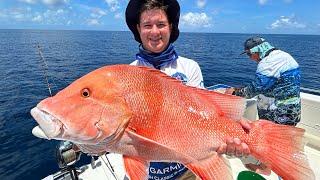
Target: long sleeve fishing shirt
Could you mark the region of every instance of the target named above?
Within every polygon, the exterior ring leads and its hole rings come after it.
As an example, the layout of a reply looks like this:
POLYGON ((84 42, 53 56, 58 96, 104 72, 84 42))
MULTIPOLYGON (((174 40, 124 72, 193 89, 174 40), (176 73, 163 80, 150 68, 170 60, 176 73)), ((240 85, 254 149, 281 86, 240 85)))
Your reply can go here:
POLYGON ((251 98, 257 95, 258 103, 258 108, 259 118, 270 120, 280 124, 295 125, 300 121, 301 108, 300 93, 300 70, 298 64, 290 54, 280 50, 274 50, 267 56, 261 60, 258 64, 255 76, 255 80, 252 83, 245 87, 241 88, 235 90, 235 95, 242 96, 242 97, 251 98))

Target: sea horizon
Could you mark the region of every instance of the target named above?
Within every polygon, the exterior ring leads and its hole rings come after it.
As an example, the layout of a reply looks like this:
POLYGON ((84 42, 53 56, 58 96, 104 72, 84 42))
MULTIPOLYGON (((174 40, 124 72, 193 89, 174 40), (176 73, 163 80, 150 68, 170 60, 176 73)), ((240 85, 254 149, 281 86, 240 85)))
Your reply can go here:
MULTIPOLYGON (((316 36, 320 36, 320 31, 319 34, 310 34, 296 33, 292 34, 282 33, 258 33, 254 32, 250 33, 232 32, 206 32, 188 31, 181 31, 180 29, 180 33, 184 33, 201 34, 234 34, 253 35, 297 35, 316 36)), ((45 29, 27 28, 1 28, 0 30, 26 30, 45 31, 81 31, 106 32, 132 32, 129 30, 112 30, 94 29, 45 29)))

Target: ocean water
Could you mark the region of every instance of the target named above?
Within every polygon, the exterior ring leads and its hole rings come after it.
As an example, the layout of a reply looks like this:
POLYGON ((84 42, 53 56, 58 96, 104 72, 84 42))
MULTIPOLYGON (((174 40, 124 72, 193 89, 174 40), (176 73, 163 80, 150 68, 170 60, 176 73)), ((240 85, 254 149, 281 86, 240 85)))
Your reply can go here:
MULTIPOLYGON (((0 179, 40 179, 59 170, 55 157, 55 148, 58 142, 39 139, 31 135, 31 130, 36 124, 29 112, 39 101, 50 96, 44 75, 45 71, 48 75, 48 79, 54 94, 81 76, 101 66, 113 64, 127 64, 133 61, 139 45, 134 41, 130 32, 82 31, 53 31, 31 30, 0 30, 0 135, 0 179), (41 60, 37 48, 39 44, 46 61, 46 66, 41 60)), ((244 55, 239 55, 243 48, 243 43, 251 34, 215 34, 193 33, 181 33, 179 39, 175 44, 178 54, 196 60, 201 67, 206 86, 221 83, 236 86, 247 84, 253 79, 256 68, 256 63, 250 60, 244 55)), ((320 89, 320 36, 304 35, 263 35, 267 40, 280 49, 288 52, 294 57, 300 65, 302 73, 302 86, 307 88, 320 89)), ((85 158, 81 163, 87 163, 85 158)))

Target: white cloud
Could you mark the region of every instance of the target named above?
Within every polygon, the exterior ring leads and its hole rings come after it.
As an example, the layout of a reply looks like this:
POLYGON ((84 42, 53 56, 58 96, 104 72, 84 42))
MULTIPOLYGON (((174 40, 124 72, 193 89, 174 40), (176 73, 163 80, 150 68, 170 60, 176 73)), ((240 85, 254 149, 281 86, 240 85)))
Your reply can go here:
POLYGON ((197 0, 197 7, 199 8, 203 8, 206 4, 206 0, 197 0))
POLYGON ((69 12, 66 10, 60 9, 56 10, 48 9, 48 10, 43 13, 42 12, 43 21, 41 23, 45 24, 56 25, 63 25, 67 24, 69 15, 69 12))
POLYGON ((49 19, 53 19, 51 20, 55 19, 57 20, 63 18, 61 17, 65 17, 64 15, 65 13, 63 9, 53 10, 48 9, 44 14, 43 12, 43 16, 49 19))
POLYGON ((60 6, 68 3, 68 0, 42 0, 42 3, 46 5, 53 6, 60 6))
POLYGON ((204 13, 194 13, 190 12, 186 14, 184 14, 181 18, 181 23, 185 25, 193 26, 204 27, 209 27, 211 26, 210 22, 211 18, 206 15, 208 14, 204 13))
MULTIPOLYGON (((264 5, 267 4, 268 0, 258 0, 258 2, 260 5, 264 5)), ((286 3, 290 3, 294 0, 282 0, 286 3)))
POLYGON ((59 14, 63 14, 64 12, 64 10, 62 9, 58 9, 56 12, 57 16, 59 14))
POLYGON ((42 22, 43 21, 43 17, 40 15, 38 15, 34 17, 31 19, 31 21, 36 22, 42 22))
POLYGON ((119 1, 117 0, 105 0, 105 1, 108 5, 110 7, 110 11, 113 12, 114 12, 120 8, 119 1))
POLYGON ((9 9, 1 9, 0 12, 0 20, 3 19, 3 20, 11 23, 15 21, 20 22, 30 21, 32 17, 32 12, 29 11, 31 11, 30 8, 11 8, 9 9))
POLYGON ((93 26, 100 25, 100 23, 98 19, 88 19, 87 21, 87 25, 93 26))
POLYGON ((7 18, 7 20, 21 21, 25 21, 25 20, 30 17, 29 16, 28 9, 22 8, 14 8, 10 9, 4 9, 3 12, 3 17, 7 18))
POLYGON ((285 3, 290 3, 294 0, 284 0, 285 3))
POLYGON ((286 28, 306 28, 306 25, 298 22, 295 20, 294 16, 288 17, 285 16, 281 16, 279 20, 278 18, 275 22, 272 23, 270 27, 271 29, 286 28))
POLYGON ((99 8, 92 8, 91 11, 92 11, 90 15, 92 18, 101 18, 103 16, 107 15, 107 11, 105 11, 99 8))
POLYGON ((259 4, 261 5, 265 5, 266 4, 268 0, 259 0, 259 4))
POLYGON ((114 19, 122 19, 122 14, 120 13, 116 13, 114 17, 116 18, 114 19))
POLYGON ((21 2, 34 5, 35 4, 41 3, 47 6, 51 7, 55 7, 62 6, 68 3, 69 3, 70 0, 18 0, 21 2))
POLYGON ((36 4, 38 0, 20 0, 18 1, 23 2, 29 4, 36 4))
POLYGON ((23 12, 17 11, 12 11, 10 16, 14 18, 15 20, 20 21, 24 21, 25 17, 23 12))

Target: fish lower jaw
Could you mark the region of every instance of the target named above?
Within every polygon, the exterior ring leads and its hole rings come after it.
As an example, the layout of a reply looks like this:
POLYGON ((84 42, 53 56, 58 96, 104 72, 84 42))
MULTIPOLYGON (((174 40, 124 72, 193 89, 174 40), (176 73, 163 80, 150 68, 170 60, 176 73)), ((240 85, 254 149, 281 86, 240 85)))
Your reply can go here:
POLYGON ((37 107, 36 107, 31 110, 31 114, 35 120, 36 120, 40 127, 43 131, 46 136, 51 139, 56 139, 61 136, 63 129, 63 125, 60 120, 49 113, 37 107))

